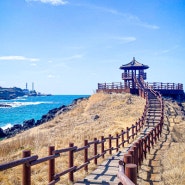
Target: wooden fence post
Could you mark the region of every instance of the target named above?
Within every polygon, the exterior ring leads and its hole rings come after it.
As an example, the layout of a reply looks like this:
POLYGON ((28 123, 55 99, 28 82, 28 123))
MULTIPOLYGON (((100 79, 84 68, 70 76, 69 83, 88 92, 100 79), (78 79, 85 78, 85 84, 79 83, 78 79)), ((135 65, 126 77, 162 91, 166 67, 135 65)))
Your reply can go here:
POLYGON ((101 147, 101 153, 103 154, 102 156, 104 159, 104 153, 103 155, 104 151, 104 136, 101 136, 101 142, 102 140, 101 147))
POLYGON ((147 147, 147 136, 145 136, 144 139, 144 154, 146 160, 147 147))
POLYGON ((137 184, 137 165, 135 164, 126 164, 125 169, 125 175, 135 184, 137 184))
POLYGON ((137 167, 138 169, 139 165, 141 165, 141 154, 140 141, 137 141, 135 144, 135 145, 137 148, 137 156, 138 164, 137 162, 137 167))
MULTIPOLYGON (((88 162, 88 149, 87 147, 84 151, 84 163, 88 162)), ((87 146, 88 144, 88 140, 84 140, 84 146, 87 146)), ((88 172, 88 166, 87 164, 84 168, 85 171, 88 172)))
MULTIPOLYGON (((96 143, 97 139, 98 138, 94 138, 94 156, 98 155, 97 154, 97 141, 96 143)), ((97 158, 94 158, 94 164, 97 165, 97 158)))
MULTIPOLYGON (((69 168, 72 168, 74 165, 74 156, 73 155, 74 151, 72 150, 70 150, 69 153, 69 168)), ((74 175, 72 170, 70 173, 69 171, 69 180, 70 182, 74 182, 74 175)), ((69 147, 74 147, 74 143, 69 143, 69 147)))
POLYGON ((141 127, 143 130, 144 124, 144 116, 142 116, 142 121, 141 119, 142 123, 141 127))
MULTIPOLYGON (((23 164, 23 171, 22 176, 23 174, 22 179, 22 185, 31 185, 31 167, 26 165, 27 164, 23 164)), ((22 156, 23 158, 31 156, 31 151, 29 150, 25 150, 24 152, 23 150, 22 156)))
POLYGON ((141 161, 142 163, 144 159, 143 156, 143 139, 140 139, 140 143, 141 155, 141 161))
POLYGON ((118 152, 119 139, 118 132, 116 135, 116 152, 118 152))
MULTIPOLYGON (((54 181, 55 167, 55 159, 50 159, 49 162, 49 171, 48 176, 49 174, 48 180, 50 183, 53 179, 54 181)), ((54 146, 49 146, 48 154, 51 155, 53 155, 53 150, 54 152, 55 148, 54 146)))
POLYGON ((134 126, 133 123, 131 129, 132 127, 132 139, 134 139, 134 126))
POLYGON ((129 127, 127 127, 127 143, 129 143, 129 127))
POLYGON ((160 133, 160 122, 157 126, 157 133, 158 139, 159 141, 160 133))
POLYGON ((150 154, 151 141, 151 131, 148 135, 148 151, 150 154))
POLYGON ((155 126, 154 131, 154 135, 155 145, 157 141, 157 128, 155 126))
POLYGON ((140 132, 141 128, 141 119, 139 119, 139 120, 138 124, 139 122, 139 127, 138 131, 140 132))
POLYGON ((154 148, 154 130, 152 130, 151 133, 152 138, 151 139, 152 144, 152 148, 154 148))
POLYGON ((121 131, 122 135, 122 147, 124 147, 124 134, 125 134, 124 130, 121 131))
POLYGON ((133 149, 129 149, 128 151, 128 155, 129 153, 132 157, 132 162, 130 163, 134 163, 134 150, 133 149))
POLYGON ((135 146, 133 146, 134 154, 134 164, 138 165, 138 148, 135 144, 135 146))
POLYGON ((112 138, 110 134, 109 136, 109 150, 110 148, 109 152, 110 156, 112 153, 112 139, 110 138, 112 138))
POLYGON ((123 158, 124 166, 124 168, 126 164, 131 163, 132 163, 132 155, 130 154, 124 154, 123 158))

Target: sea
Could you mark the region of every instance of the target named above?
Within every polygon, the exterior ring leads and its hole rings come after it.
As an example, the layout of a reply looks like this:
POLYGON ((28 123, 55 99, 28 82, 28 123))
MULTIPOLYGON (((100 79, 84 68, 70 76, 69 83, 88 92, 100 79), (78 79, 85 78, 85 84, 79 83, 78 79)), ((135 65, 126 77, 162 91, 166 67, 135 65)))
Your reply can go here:
POLYGON ((74 99, 81 98, 89 97, 89 95, 52 95, 50 96, 25 96, 10 100, 0 100, 0 104, 6 105, 10 105, 12 107, 0 107, 0 126, 3 130, 7 128, 9 128, 16 124, 22 124, 26 120, 35 119, 35 121, 41 119, 42 115, 46 114, 49 110, 60 107, 60 106, 65 105, 70 105, 73 101, 74 99))

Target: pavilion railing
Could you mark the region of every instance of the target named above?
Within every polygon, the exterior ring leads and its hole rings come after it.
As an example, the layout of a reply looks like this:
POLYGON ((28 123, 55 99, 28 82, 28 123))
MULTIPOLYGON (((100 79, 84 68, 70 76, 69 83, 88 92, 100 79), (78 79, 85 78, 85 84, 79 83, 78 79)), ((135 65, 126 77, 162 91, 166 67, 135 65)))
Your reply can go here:
MULTIPOLYGON (((132 79, 133 76, 135 76, 131 73, 133 72, 126 72, 122 73, 122 79, 132 79)), ((143 73, 138 74, 134 75, 138 78, 142 77, 145 81, 147 75, 145 75, 147 74, 143 72, 143 73)))
POLYGON ((124 83, 120 82, 113 82, 111 83, 98 83, 98 89, 124 89, 125 87, 124 83))
MULTIPOLYGON (((183 84, 179 83, 166 83, 156 82, 150 83, 146 82, 145 84, 145 88, 149 89, 150 88, 154 89, 155 90, 183 90, 183 84)), ((98 89, 101 90, 101 89, 104 90, 111 89, 109 90, 114 89, 119 89, 132 88, 132 83, 128 83, 126 88, 125 85, 123 82, 113 82, 111 83, 98 83, 98 89)), ((138 89, 138 85, 136 83, 136 89, 138 89)))
POLYGON ((175 84, 177 83, 164 83, 158 82, 148 83, 149 82, 145 83, 147 89, 148 86, 148 88, 150 87, 155 90, 157 89, 158 90, 183 90, 183 84, 179 83, 175 84))

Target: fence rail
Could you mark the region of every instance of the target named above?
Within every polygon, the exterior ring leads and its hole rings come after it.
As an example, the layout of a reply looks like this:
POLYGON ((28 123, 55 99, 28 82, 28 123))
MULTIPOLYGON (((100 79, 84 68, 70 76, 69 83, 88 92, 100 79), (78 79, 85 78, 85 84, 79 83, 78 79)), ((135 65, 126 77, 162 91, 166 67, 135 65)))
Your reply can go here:
MULTIPOLYGON (((150 88, 150 87, 154 89, 155 90, 183 90, 183 84, 179 83, 175 84, 177 83, 164 83, 158 82, 155 82, 151 83, 145 83, 145 88, 150 88)), ((109 90, 114 89, 125 89, 125 84, 122 82, 113 82, 111 83, 98 83, 98 90, 111 89, 109 90)), ((132 83, 128 83, 127 86, 127 88, 132 88, 132 83)), ((136 89, 139 89, 138 84, 136 84, 136 89)))
MULTIPOLYGON (((98 89, 124 89, 125 87, 124 83, 120 82, 113 82, 111 83, 98 83, 98 89)), ((130 86, 131 88, 131 83, 130 86)))
MULTIPOLYGON (((138 139, 132 144, 127 152, 124 156, 122 161, 119 161, 119 171, 117 175, 120 181, 120 184, 126 185, 130 185, 137 184, 137 174, 138 168, 142 163, 145 158, 146 160, 146 154, 151 152, 150 151, 151 147, 154 147, 154 145, 157 141, 161 135, 162 131, 162 128, 164 120, 164 103, 161 94, 153 89, 152 86, 147 86, 149 87, 149 91, 154 95, 159 102, 160 104, 160 118, 155 124, 153 128, 146 134, 138 139), (130 179, 131 181, 128 180, 130 179)), ((140 96, 145 95, 149 106, 149 99, 146 86, 143 79, 139 79, 139 80, 135 78, 135 82, 138 86, 140 91, 139 91, 140 96)))
POLYGON ((128 127, 124 130, 121 130, 121 132, 115 136, 110 135, 106 137, 104 135, 99 139, 96 138, 92 141, 84 140, 84 146, 80 147, 74 146, 74 143, 70 143, 68 148, 59 149, 55 149, 55 146, 50 146, 48 149, 48 156, 42 158, 38 158, 38 155, 31 156, 31 151, 27 150, 22 152, 22 159, 17 160, 9 162, 4 164, 0 164, 0 171, 2 171, 22 165, 23 170, 22 173, 22 185, 31 185, 31 167, 44 162, 48 162, 48 185, 52 185, 60 181, 60 177, 68 173, 68 180, 74 183, 74 173, 82 169, 88 172, 88 165, 93 161, 97 166, 99 157, 104 158, 105 154, 112 155, 112 151, 118 151, 120 147, 124 147, 126 143, 129 144, 141 130, 143 128, 146 117, 146 114, 148 103, 147 99, 142 117, 134 124, 130 127, 128 127), (61 156, 64 153, 68 153, 68 159, 69 157, 68 165, 69 163, 69 168, 65 170, 58 173, 55 172, 55 159, 61 156), (84 155, 84 161, 82 165, 76 166, 74 162, 74 154, 83 151, 84 155), (90 156, 88 151, 89 151, 92 146, 94 151, 93 156, 90 156))
POLYGON ((183 84, 179 83, 175 84, 177 83, 164 83, 158 82, 155 82, 151 83, 145 83, 146 87, 150 87, 155 90, 183 90, 183 84))
POLYGON ((135 75, 137 78, 141 78, 141 77, 145 80, 147 75, 146 74, 145 72, 140 73, 142 72, 139 73, 141 74, 134 74, 131 72, 126 72, 122 73, 122 79, 132 79, 135 75))
MULTIPOLYGON (((2 171, 16 167, 22 165, 22 185, 31 185, 31 167, 44 162, 48 162, 48 185, 53 185, 60 181, 60 177, 68 173, 68 180, 74 183, 74 173, 80 170, 84 169, 84 171, 88 172, 88 165, 93 161, 96 166, 100 157, 104 158, 105 154, 111 155, 114 150, 118 151, 120 147, 125 147, 126 142, 128 144, 135 139, 135 138, 144 126, 145 121, 147 117, 147 111, 149 106, 149 102, 146 91, 138 81, 139 94, 141 97, 146 98, 146 103, 143 114, 139 120, 134 124, 130 127, 128 127, 115 136, 110 135, 106 137, 102 136, 100 139, 96 138, 92 141, 84 140, 84 146, 80 147, 75 146, 74 143, 70 143, 68 148, 59 149, 55 149, 55 146, 50 146, 48 149, 48 156, 42 158, 38 158, 38 155, 31 156, 31 150, 23 151, 22 159, 17 160, 9 162, 10 163, 0 164, 0 171, 2 171), (62 156, 60 155, 64 153, 68 153, 68 159, 69 157, 68 165, 69 163, 68 169, 57 173, 55 172, 56 170, 55 166, 56 162, 55 159, 62 156), (79 152, 83 152, 84 160, 82 164, 76 165, 74 161, 74 155, 79 152), (93 156, 90 156, 89 153, 90 148, 93 148, 93 156)), ((127 161, 131 160, 133 164, 134 164, 138 167, 146 157, 146 153, 150 152, 150 148, 153 147, 161 135, 163 122, 163 111, 164 107, 163 102, 161 95, 157 92, 153 90, 151 86, 149 86, 151 92, 156 96, 160 103, 161 108, 159 113, 161 114, 160 119, 158 123, 145 137, 141 138, 130 147, 127 154, 131 155, 131 159, 126 159, 129 157, 125 157, 125 166, 127 161)), ((129 181, 125 175, 122 170, 118 174, 120 180, 127 179, 129 185, 129 181)), ((130 170, 129 164, 127 166, 128 170, 130 170)), ((133 181, 132 177, 128 177, 133 181)))

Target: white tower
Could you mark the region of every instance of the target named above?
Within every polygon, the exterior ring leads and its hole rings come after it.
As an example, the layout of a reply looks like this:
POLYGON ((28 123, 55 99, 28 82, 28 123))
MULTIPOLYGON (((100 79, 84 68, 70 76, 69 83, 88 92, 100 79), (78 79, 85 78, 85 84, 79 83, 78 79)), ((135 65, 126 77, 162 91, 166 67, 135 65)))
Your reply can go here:
POLYGON ((34 82, 32 82, 32 91, 34 91, 34 82))

